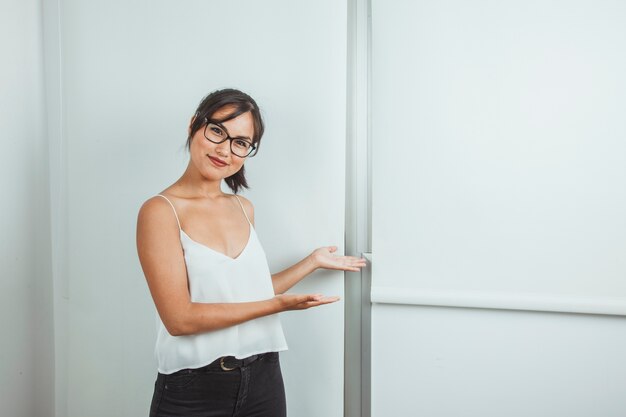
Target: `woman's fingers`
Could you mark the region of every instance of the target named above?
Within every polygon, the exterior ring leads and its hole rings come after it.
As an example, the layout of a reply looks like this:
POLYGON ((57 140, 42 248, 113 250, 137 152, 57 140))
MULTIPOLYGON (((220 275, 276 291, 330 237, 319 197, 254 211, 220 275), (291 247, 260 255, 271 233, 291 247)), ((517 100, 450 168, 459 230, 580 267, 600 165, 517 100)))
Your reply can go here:
POLYGON ((317 300, 313 300, 305 302, 305 307, 303 308, 308 308, 332 303, 337 301, 341 298, 337 296, 326 296, 328 297, 323 297, 317 300))
POLYGON ((359 272, 361 268, 366 266, 366 259, 362 257, 350 256, 337 256, 332 253, 337 250, 337 246, 328 246, 320 248, 313 252, 317 261, 318 267, 329 269, 344 270, 348 271, 359 272))
POLYGON ((293 301, 293 305, 296 305, 308 303, 313 303, 318 301, 322 298, 322 294, 308 294, 306 295, 300 295, 296 296, 293 301))
POLYGON ((325 304, 334 302, 339 300, 341 298, 337 296, 325 296, 313 301, 314 303, 325 304))
POLYGON ((358 272, 361 267, 366 267, 366 260, 363 258, 359 258, 352 256, 346 256, 342 257, 335 257, 336 264, 340 269, 358 272))
POLYGON ((295 307, 298 308, 308 308, 331 303, 338 301, 341 298, 337 296, 324 296, 320 294, 312 294, 310 295, 305 295, 300 297, 299 301, 295 307))
POLYGON ((331 303, 338 301, 341 298, 337 296, 324 296, 321 294, 280 294, 275 296, 275 299, 281 303, 281 311, 304 309, 331 303))

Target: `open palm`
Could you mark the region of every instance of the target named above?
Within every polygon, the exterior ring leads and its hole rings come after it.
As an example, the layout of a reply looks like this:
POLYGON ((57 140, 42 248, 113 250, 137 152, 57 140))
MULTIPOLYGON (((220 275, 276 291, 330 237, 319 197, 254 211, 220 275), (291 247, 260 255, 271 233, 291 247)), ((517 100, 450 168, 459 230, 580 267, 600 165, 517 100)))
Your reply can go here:
POLYGON ((332 254, 337 250, 337 246, 325 246, 317 249, 312 252, 311 256, 318 268, 352 271, 356 272, 360 271, 360 268, 366 266, 366 261, 364 258, 360 258, 353 256, 339 256, 332 254))

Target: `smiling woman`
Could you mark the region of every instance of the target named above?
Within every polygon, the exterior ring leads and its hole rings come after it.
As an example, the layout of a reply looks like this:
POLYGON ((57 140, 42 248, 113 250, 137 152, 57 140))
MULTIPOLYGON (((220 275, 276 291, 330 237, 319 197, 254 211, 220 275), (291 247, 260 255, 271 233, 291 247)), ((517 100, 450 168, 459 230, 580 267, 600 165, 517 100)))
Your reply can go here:
POLYGON ((244 158, 254 156, 258 151, 265 127, 258 107, 253 99, 245 93, 232 89, 223 89, 210 94, 202 100, 190 122, 187 148, 193 156, 193 143, 197 144, 203 140, 194 141, 195 137, 205 138, 204 142, 208 141, 223 146, 213 147, 214 153, 205 155, 218 164, 222 161, 222 166, 228 166, 228 162, 217 155, 217 151, 223 151, 229 146, 234 158, 235 166, 228 172, 232 175, 225 175, 225 182, 236 193, 242 188, 249 188, 245 176, 244 158), (254 152, 245 154, 238 152, 232 141, 236 139, 246 140, 254 152))
POLYGON ((251 97, 239 90, 227 89, 214 92, 203 99, 190 121, 187 142, 190 158, 186 171, 175 183, 144 203, 140 209, 137 224, 137 249, 142 268, 157 310, 157 337, 155 349, 158 369, 150 416, 225 415, 285 416, 286 412, 285 394, 278 352, 286 350, 287 346, 278 313, 289 310, 300 310, 337 301, 339 297, 324 297, 320 294, 283 294, 290 288, 318 268, 354 271, 365 265, 364 260, 350 256, 335 256, 336 246, 320 247, 291 267, 272 275, 263 248, 255 232, 253 204, 237 194, 239 188, 248 188, 244 172, 245 160, 257 154, 264 128, 258 107, 251 97), (220 185, 223 179, 235 194, 222 193, 220 185))

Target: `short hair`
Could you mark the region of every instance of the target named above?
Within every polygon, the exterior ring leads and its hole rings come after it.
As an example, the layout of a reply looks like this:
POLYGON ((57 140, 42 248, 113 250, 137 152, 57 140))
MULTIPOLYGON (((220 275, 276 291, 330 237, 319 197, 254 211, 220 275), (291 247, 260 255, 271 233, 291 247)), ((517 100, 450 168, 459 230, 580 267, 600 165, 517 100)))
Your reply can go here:
MULTIPOLYGON (((204 119, 216 121, 222 123, 249 111, 252 115, 254 131, 252 141, 256 148, 254 154, 258 153, 261 139, 264 132, 264 123, 260 113, 260 110, 254 99, 247 94, 239 90, 230 88, 213 91, 203 98, 197 107, 186 144, 186 147, 189 152, 193 135, 206 124, 204 119), (232 107, 232 112, 218 120, 212 118, 216 112, 225 107, 232 107)), ((225 178, 225 182, 236 195, 240 188, 250 188, 245 177, 245 170, 243 165, 238 172, 229 177, 225 178)))

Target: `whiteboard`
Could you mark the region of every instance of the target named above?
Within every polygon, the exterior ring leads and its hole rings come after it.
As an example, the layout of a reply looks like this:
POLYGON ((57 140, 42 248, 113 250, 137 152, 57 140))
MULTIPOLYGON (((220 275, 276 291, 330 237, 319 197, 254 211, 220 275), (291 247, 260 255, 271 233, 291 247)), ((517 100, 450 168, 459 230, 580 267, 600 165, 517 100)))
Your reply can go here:
POLYGON ((390 1, 372 0, 372 137, 373 155, 372 286, 400 290, 454 291, 585 296, 626 296, 626 126, 623 119, 626 102, 626 3, 603 1, 390 1))

